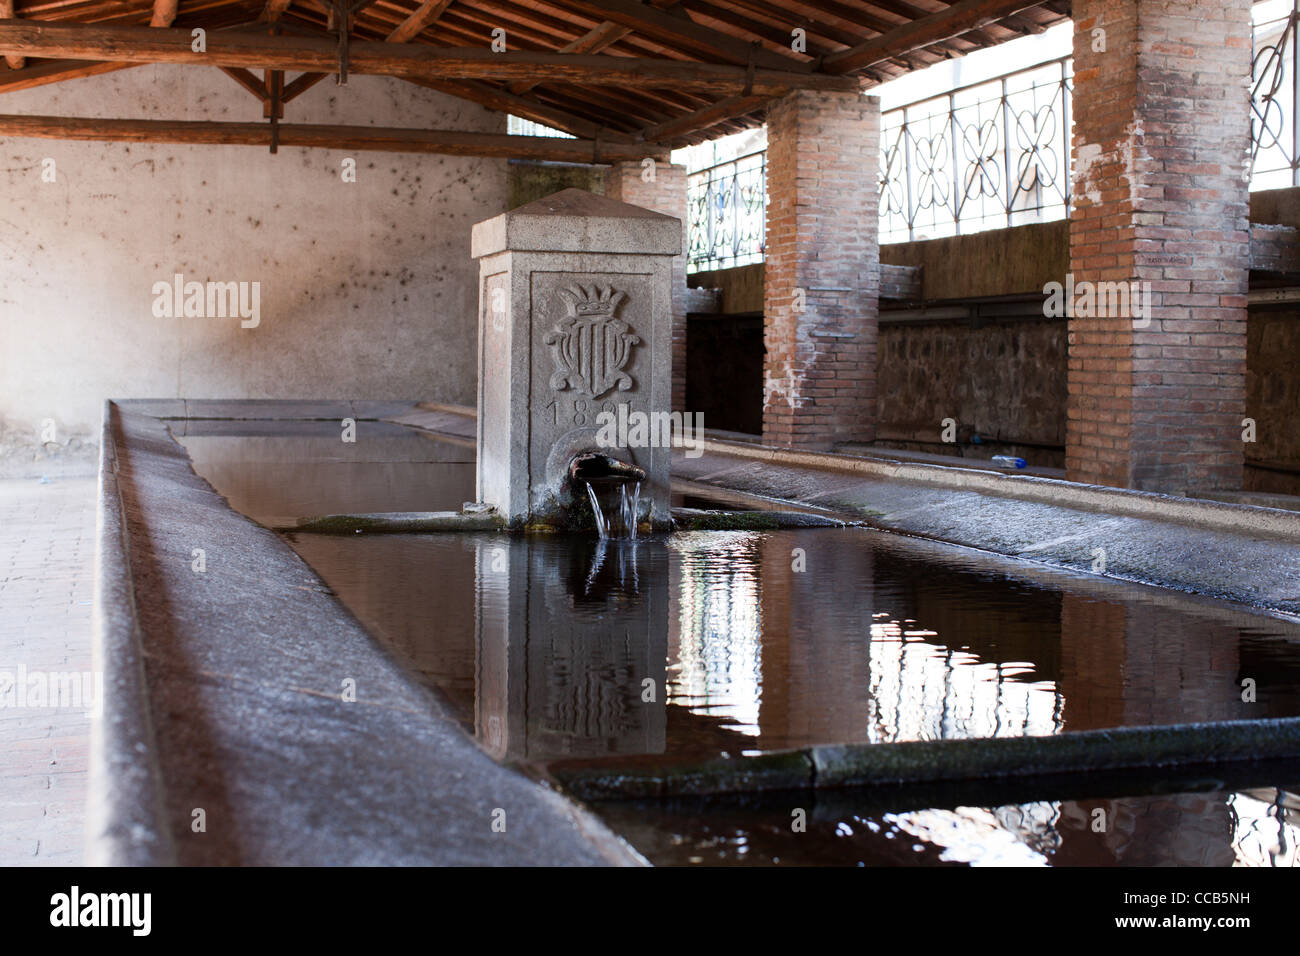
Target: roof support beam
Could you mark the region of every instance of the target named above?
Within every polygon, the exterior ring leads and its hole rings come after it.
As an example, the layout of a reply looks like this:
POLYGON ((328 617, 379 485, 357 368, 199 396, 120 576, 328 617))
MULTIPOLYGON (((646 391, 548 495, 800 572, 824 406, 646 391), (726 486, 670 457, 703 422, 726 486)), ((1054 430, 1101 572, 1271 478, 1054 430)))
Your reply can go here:
MULTIPOLYGON (((0 20, 16 19, 16 14, 14 6, 14 0, 0 0, 0 20)), ((21 70, 25 65, 25 57, 17 55, 7 55, 5 58, 7 65, 13 70, 21 70)))
POLYGON ((266 4, 259 18, 259 22, 266 23, 273 23, 278 22, 283 13, 287 10, 292 0, 267 0, 266 4))
POLYGON ((677 139, 700 131, 722 122, 752 113, 772 100, 771 96, 742 96, 728 97, 709 106, 685 115, 642 129, 639 135, 646 140, 669 143, 677 139))
POLYGON ((633 143, 638 140, 633 136, 606 128, 595 122, 527 98, 516 96, 494 86, 477 81, 455 82, 443 82, 409 79, 414 84, 437 90, 497 111, 509 113, 570 134, 576 137, 609 142, 633 143))
MULTIPOLYGON (((806 72, 745 68, 711 63, 594 55, 523 52, 494 53, 488 48, 447 48, 357 40, 349 48, 349 70, 354 73, 429 80, 456 81, 482 79, 506 82, 535 79, 569 83, 778 95, 788 89, 855 90, 860 87, 856 78, 806 72)), ((190 30, 0 20, 0 54, 137 63, 174 63, 194 66, 229 67, 333 73, 337 68, 337 46, 331 40, 227 31, 208 34, 206 52, 193 51, 190 30)))
MULTIPOLYGON (((576 53, 584 53, 591 54, 598 53, 634 32, 632 30, 614 23, 607 21, 600 24, 581 37, 561 47, 558 52, 567 54, 576 53)), ((538 81, 528 81, 512 84, 510 91, 516 94, 523 94, 537 86, 538 81)))
POLYGON ((896 58, 983 27, 1021 11, 1040 5, 1041 0, 961 0, 945 10, 911 22, 851 48, 824 57, 819 66, 828 73, 844 74, 860 70, 885 61, 896 58))
POLYGON ((68 60, 45 60, 27 67, 21 73, 7 72, 0 72, 0 93, 20 91, 67 80, 98 75, 135 67, 137 64, 127 63, 91 62, 68 60))
MULTIPOLYGON (((586 163, 637 160, 647 156, 667 161, 667 149, 653 144, 599 143, 591 140, 520 136, 455 131, 279 123, 277 133, 279 147, 310 147, 345 150, 423 153, 500 158, 519 158, 586 163)), ((272 143, 272 128, 266 123, 138 120, 0 115, 0 136, 50 139, 202 145, 245 145, 265 147, 272 143)))
POLYGON ((150 26, 158 28, 171 26, 177 16, 179 4, 179 0, 154 0, 150 26))
POLYGON ((750 63, 768 69, 799 71, 810 71, 810 65, 800 60, 771 52, 761 47, 697 23, 680 10, 669 12, 632 0, 560 0, 557 5, 616 23, 653 39, 711 58, 719 58, 741 65, 750 63))
POLYGON ((265 100, 266 92, 263 83, 256 76, 246 69, 239 68, 224 67, 220 70, 227 75, 247 91, 260 100, 265 100))
POLYGON ((418 8, 409 16, 388 36, 388 41, 396 43, 405 43, 412 39, 436 22, 453 0, 424 0, 418 8))

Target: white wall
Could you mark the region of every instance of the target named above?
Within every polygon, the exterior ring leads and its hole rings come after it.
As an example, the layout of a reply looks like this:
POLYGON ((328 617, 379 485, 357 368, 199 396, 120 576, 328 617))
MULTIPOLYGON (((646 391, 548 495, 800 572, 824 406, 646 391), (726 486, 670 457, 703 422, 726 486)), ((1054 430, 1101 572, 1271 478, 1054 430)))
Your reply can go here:
MULTIPOLYGON (((58 423, 60 441, 71 435, 94 436, 105 397, 417 398, 472 403, 475 393, 476 264, 469 257, 469 227, 506 209, 506 161, 406 154, 245 147, 165 146, 6 138, 0 142, 0 411, 10 436, 32 434, 47 417, 58 423), (178 272, 189 279, 261 282, 261 325, 244 330, 236 318, 154 318, 152 285, 178 272), (358 182, 343 183, 340 162, 349 154, 357 159, 358 182), (57 182, 42 183, 42 160, 55 160, 57 182)), ((216 69, 149 66, 0 96, 0 112, 68 116, 261 121, 261 103, 216 69)), ((344 88, 327 79, 287 106, 284 121, 504 131, 505 116, 397 80, 355 75, 344 88)))

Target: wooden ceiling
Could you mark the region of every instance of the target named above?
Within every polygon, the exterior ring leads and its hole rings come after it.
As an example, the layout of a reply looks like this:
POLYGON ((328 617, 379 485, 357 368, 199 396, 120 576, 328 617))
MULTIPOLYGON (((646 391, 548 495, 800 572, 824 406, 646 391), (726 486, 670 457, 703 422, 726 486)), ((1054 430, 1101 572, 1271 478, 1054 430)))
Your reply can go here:
MULTIPOLYGON (((0 0, 0 93, 152 63, 175 63, 222 70, 261 101, 271 127, 280 124, 285 105, 315 82, 341 72, 393 76, 563 130, 580 140, 565 147, 574 156, 610 159, 661 154, 668 149, 762 124, 767 103, 793 89, 866 89, 912 70, 1045 29, 1069 18, 1069 0, 962 0, 952 5, 935 0, 385 0, 0 0), (206 30, 206 50, 193 50, 192 29, 206 30), (492 50, 493 30, 504 30, 505 52, 492 50)), ((99 135, 79 119, 0 117, 0 135, 39 135, 148 141, 149 124, 143 121, 99 135)), ((170 142, 254 142, 266 138, 253 124, 203 124, 173 121, 170 142), (254 126, 246 139, 221 139, 221 126, 254 126)), ((462 134, 455 149, 426 141, 424 151, 507 155, 501 138, 462 134)), ((309 144, 324 145, 329 127, 312 127, 320 134, 309 144)), ((554 140, 536 146, 544 152, 563 148, 554 140)))

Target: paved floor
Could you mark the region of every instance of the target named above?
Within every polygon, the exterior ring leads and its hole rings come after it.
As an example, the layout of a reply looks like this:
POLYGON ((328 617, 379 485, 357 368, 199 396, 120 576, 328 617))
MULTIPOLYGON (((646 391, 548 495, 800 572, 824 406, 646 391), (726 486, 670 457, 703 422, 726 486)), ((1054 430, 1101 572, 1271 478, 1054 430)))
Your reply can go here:
POLYGON ((0 865, 79 865, 82 861, 90 721, 83 700, 58 694, 83 687, 51 680, 54 692, 42 707, 34 697, 51 674, 87 674, 91 668, 90 626, 95 538, 95 478, 58 478, 45 483, 32 479, 0 479, 0 865))

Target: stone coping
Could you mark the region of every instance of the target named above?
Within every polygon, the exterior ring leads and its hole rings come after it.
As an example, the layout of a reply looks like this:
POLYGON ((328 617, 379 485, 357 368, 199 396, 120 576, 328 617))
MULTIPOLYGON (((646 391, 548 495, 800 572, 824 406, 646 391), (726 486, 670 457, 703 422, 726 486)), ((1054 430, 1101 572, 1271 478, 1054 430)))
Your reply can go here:
POLYGON ((1300 542, 1300 513, 1279 509, 1070 482, 1066 480, 985 469, 921 463, 878 456, 865 457, 826 452, 811 452, 706 437, 703 442, 704 451, 736 458, 849 473, 875 478, 938 486, 1020 500, 1109 514, 1169 521, 1210 530, 1263 535, 1300 542))
POLYGON ((115 866, 168 865, 175 862, 175 853, 162 811, 162 787, 152 722, 147 703, 141 634, 137 618, 126 521, 119 486, 119 461, 113 425, 114 409, 111 402, 105 404, 101 443, 92 618, 92 668, 104 674, 104 711, 92 727, 89 767, 90 785, 87 809, 87 864, 115 866))
MULTIPOLYGON (((92 725, 88 860, 99 865, 640 865, 645 861, 585 808, 490 758, 462 729, 445 703, 367 633, 283 539, 235 512, 191 467, 188 455, 162 419, 142 413, 140 403, 106 403, 103 435, 93 639, 95 663, 105 671, 104 712, 92 725), (206 550, 206 570, 196 574, 191 557, 195 546, 206 550), (496 810, 505 811, 506 833, 492 829, 496 810), (354 680, 354 700, 339 690, 354 680), (192 825, 202 809, 205 829, 192 825)), ((274 417, 279 407, 241 410, 256 417, 274 417)))

